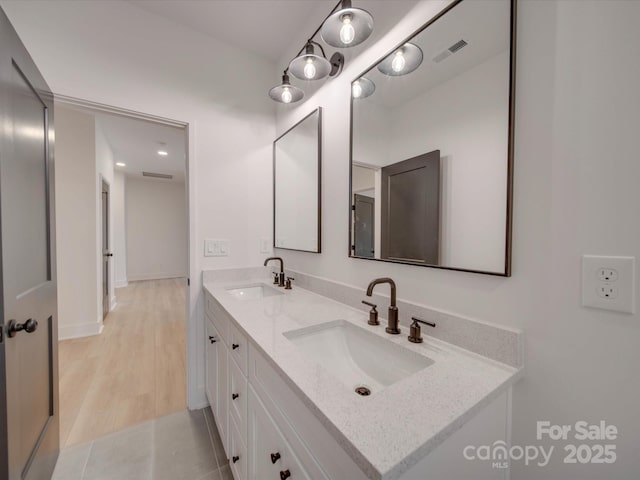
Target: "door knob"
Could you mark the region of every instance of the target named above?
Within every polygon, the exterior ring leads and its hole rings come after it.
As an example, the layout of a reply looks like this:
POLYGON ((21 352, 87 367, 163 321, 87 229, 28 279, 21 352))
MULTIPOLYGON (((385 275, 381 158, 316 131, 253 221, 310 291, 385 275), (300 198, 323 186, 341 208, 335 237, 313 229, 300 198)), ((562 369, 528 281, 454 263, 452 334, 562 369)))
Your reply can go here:
POLYGON ((209 336, 209 339, 212 344, 216 342, 216 340, 214 336, 209 336))
POLYGON ((232 349, 234 350, 238 348, 239 348, 239 344, 232 344, 232 349))
POLYGON ((233 393, 232 396, 232 400, 234 400, 238 398, 239 396, 239 394, 235 393, 233 393))
POLYGON ((239 456, 233 456, 232 458, 232 462, 235 464, 239 459, 239 456))
POLYGON ((105 253, 104 256, 107 257, 113 257, 113 253, 105 253))
POLYGON ((33 319, 29 319, 23 323, 18 323, 14 320, 10 320, 7 329, 7 335, 11 338, 15 336, 18 332, 23 331, 31 333, 37 330, 38 322, 33 319))
POLYGON ((275 464, 281 457, 280 453, 278 452, 274 453, 271 453, 270 455, 272 463, 273 464, 275 464))
POLYGON ((291 475, 290 471, 287 469, 288 470, 280 471, 280 476, 281 480, 285 480, 289 478, 291 475))

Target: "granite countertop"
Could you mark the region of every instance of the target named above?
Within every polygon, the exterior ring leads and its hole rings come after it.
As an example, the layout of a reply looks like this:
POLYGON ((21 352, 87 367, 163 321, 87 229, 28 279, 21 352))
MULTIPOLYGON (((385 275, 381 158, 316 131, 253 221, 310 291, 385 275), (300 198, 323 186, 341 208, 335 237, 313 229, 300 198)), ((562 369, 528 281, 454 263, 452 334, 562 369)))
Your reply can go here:
POLYGON ((435 448, 519 378, 522 370, 497 362, 428 336, 428 330, 423 330, 424 344, 408 343, 406 327, 400 335, 387 335, 384 330, 387 321, 381 317, 379 326, 368 326, 368 314, 296 286, 291 290, 278 289, 285 294, 252 300, 238 299, 228 292, 228 288, 259 284, 271 287, 270 282, 261 277, 239 281, 204 282, 204 287, 234 319, 236 323, 282 373, 292 389, 326 427, 336 440, 369 478, 387 480, 398 478, 435 448), (347 321, 433 360, 432 365, 367 397, 355 395, 351 387, 343 384, 303 352, 282 333, 339 319, 347 321))

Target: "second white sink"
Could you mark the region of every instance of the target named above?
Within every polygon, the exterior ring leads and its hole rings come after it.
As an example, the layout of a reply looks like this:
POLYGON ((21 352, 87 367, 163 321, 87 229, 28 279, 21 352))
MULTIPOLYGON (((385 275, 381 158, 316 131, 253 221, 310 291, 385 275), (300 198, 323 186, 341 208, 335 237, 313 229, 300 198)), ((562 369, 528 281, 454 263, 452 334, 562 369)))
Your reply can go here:
POLYGON ((370 395, 433 364, 433 360, 382 338, 375 334, 343 320, 337 320, 323 324, 287 332, 283 334, 312 359, 320 364, 348 387, 352 388, 361 395, 370 395))
POLYGON ((271 296, 280 295, 283 293, 264 284, 251 284, 253 285, 240 286, 227 289, 230 294, 238 299, 245 300, 253 300, 271 296))

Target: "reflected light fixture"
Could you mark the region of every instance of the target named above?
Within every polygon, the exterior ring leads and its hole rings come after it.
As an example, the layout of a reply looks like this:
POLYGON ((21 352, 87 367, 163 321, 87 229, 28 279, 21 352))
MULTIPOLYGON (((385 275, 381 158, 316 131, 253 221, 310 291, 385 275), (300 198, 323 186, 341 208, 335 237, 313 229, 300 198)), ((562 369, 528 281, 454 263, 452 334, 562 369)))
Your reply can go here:
POLYGON ((168 154, 168 152, 164 150, 158 150, 157 153, 158 155, 163 156, 167 156, 168 154))
POLYGON ((375 85, 372 81, 365 77, 361 77, 352 83, 352 99, 360 99, 365 98, 373 94, 375 90, 375 85))
POLYGON ((328 45, 340 48, 352 47, 361 43, 371 35, 373 28, 373 18, 369 13, 361 9, 352 8, 350 0, 340 0, 321 24, 313 33, 302 48, 284 71, 282 83, 270 89, 269 94, 270 98, 280 103, 294 103, 304 98, 304 93, 301 89, 291 85, 288 73, 301 80, 318 80, 339 75, 344 65, 344 56, 337 51, 328 60, 322 45, 313 40, 322 30, 321 37, 328 45), (315 46, 320 50, 321 55, 316 54, 315 46))
POLYGON ((357 45, 365 41, 371 34, 373 30, 373 18, 370 13, 362 9, 353 8, 351 0, 342 0, 339 4, 339 9, 333 13, 326 19, 321 28, 321 38, 330 46, 341 48, 349 48, 357 45))
POLYGON ((423 58, 423 52, 417 45, 410 43, 405 43, 403 46, 397 49, 382 60, 378 65, 378 70, 382 73, 389 76, 398 76, 405 75, 412 72, 418 68, 422 62, 423 58))
POLYGON ((116 162, 116 164, 115 165, 119 167, 125 167, 126 165, 125 163, 121 162, 116 162))
POLYGON ((290 84, 290 80, 286 69, 282 78, 282 83, 269 91, 269 95, 271 99, 278 102, 287 104, 296 102, 300 100, 305 96, 302 90, 290 84))

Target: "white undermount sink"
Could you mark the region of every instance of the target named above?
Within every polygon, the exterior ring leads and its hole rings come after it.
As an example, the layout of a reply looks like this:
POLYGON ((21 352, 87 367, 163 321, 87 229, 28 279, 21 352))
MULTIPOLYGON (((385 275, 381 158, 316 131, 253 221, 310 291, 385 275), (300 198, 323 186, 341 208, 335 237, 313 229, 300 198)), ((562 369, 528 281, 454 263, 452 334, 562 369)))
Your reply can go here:
POLYGON ((251 285, 239 286, 226 289, 230 294, 238 299, 245 300, 253 300, 273 296, 280 295, 283 293, 273 288, 263 284, 253 284, 251 285))
POLYGON ((321 365, 343 383, 361 395, 366 396, 380 391, 386 387, 423 369, 434 363, 433 360, 389 341, 371 332, 343 320, 336 320, 330 322, 287 332, 283 335, 301 349, 303 353, 321 365))

